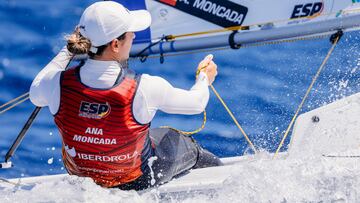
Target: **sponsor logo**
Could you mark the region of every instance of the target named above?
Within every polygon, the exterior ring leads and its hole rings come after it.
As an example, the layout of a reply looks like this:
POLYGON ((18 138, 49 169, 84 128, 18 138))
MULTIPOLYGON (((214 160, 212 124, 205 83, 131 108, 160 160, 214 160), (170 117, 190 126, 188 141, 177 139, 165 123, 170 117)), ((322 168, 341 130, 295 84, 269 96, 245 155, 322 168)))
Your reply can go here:
POLYGON ((138 154, 138 152, 136 150, 135 152, 131 154, 127 154, 112 156, 105 156, 89 154, 77 153, 77 158, 84 160, 94 161, 107 162, 112 162, 123 161, 131 159, 134 159, 138 154))
POLYGON ((67 155, 68 153, 70 157, 76 157, 76 151, 74 147, 73 148, 69 148, 66 144, 65 146, 65 149, 67 153, 67 155))
POLYGON ((86 101, 82 101, 80 105, 79 114, 80 117, 82 117, 94 119, 100 119, 104 118, 110 114, 111 108, 109 104, 107 103, 104 104, 87 102, 86 101))
POLYGON ((74 157, 72 158, 76 157, 83 160, 95 161, 106 162, 110 162, 123 161, 131 159, 134 159, 139 153, 136 151, 133 152, 135 153, 131 153, 113 156, 104 156, 91 154, 77 153, 74 147, 70 149, 67 145, 65 145, 65 149, 69 156, 74 157))
POLYGON ((322 11, 324 6, 323 2, 314 2, 316 3, 311 3, 295 5, 294 9, 291 16, 291 19, 293 19, 305 17, 313 17, 319 15, 322 11))
POLYGON ((244 6, 235 3, 227 0, 155 0, 157 1, 173 7, 184 12, 202 19, 220 26, 225 27, 237 26, 242 24, 248 12, 248 8, 244 6))

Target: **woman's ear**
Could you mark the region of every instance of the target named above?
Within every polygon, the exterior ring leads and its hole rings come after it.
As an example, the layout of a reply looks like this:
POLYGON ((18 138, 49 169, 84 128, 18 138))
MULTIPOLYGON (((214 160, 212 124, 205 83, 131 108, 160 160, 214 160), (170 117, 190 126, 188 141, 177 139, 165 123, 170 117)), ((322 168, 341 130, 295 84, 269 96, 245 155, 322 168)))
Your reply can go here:
POLYGON ((119 40, 115 39, 111 41, 110 46, 112 51, 118 53, 119 51, 120 46, 119 45, 119 40))
POLYGON ((114 39, 110 44, 112 51, 117 53, 120 52, 121 49, 124 44, 124 40, 122 40, 114 39))

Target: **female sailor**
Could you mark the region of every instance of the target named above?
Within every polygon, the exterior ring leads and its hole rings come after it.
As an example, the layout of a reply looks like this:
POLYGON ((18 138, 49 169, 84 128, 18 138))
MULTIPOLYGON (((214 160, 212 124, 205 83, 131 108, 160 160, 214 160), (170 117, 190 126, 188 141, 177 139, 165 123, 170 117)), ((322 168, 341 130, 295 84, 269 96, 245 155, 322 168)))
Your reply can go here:
POLYGON ((168 182, 173 177, 193 168, 222 165, 220 161, 216 156, 197 145, 193 139, 170 129, 150 129, 150 123, 157 110, 173 114, 198 114, 204 111, 209 98, 208 86, 214 81, 217 74, 217 67, 210 55, 200 63, 199 68, 204 66, 190 91, 176 88, 163 78, 146 74, 136 74, 126 66, 132 44, 136 32, 148 28, 151 23, 151 15, 145 10, 130 11, 118 3, 110 1, 104 1, 92 4, 83 12, 78 26, 73 34, 68 37, 68 44, 60 52, 35 78, 30 89, 30 99, 36 106, 48 106, 62 137, 63 148, 62 153, 64 164, 69 174, 86 177, 90 177, 98 184, 105 187, 118 187, 122 189, 134 189, 139 190, 168 182), (72 57, 77 54, 88 54, 89 58, 84 64, 65 70, 72 57))

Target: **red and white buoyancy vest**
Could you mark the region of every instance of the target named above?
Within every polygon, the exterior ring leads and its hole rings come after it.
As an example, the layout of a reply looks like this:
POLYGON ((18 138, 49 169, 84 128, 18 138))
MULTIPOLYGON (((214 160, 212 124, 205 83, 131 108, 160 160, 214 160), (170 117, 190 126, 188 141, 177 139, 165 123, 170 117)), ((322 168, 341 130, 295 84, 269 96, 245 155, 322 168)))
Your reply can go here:
POLYGON ((61 78, 61 87, 60 106, 55 118, 55 122, 60 132, 63 142, 63 147, 62 151, 64 164, 69 174, 81 176, 90 177, 98 184, 105 187, 111 187, 130 182, 141 176, 146 165, 147 159, 151 156, 152 152, 151 142, 149 138, 149 124, 143 125, 136 121, 132 112, 132 104, 138 85, 140 77, 136 76, 133 72, 127 69, 123 69, 114 86, 109 89, 97 89, 89 87, 81 83, 79 71, 81 66, 63 72, 61 78))

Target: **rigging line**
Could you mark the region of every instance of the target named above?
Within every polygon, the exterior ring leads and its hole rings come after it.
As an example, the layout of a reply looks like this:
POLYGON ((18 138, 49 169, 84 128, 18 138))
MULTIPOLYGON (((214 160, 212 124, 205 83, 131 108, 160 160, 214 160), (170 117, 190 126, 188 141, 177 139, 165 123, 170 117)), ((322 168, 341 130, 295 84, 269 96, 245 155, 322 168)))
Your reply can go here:
MULTIPOLYGON (((162 126, 159 128, 166 128, 171 129, 181 134, 187 135, 190 136, 195 134, 201 131, 205 128, 206 122, 207 121, 206 110, 204 110, 203 115, 203 122, 201 126, 197 129, 193 131, 184 131, 174 128, 170 126, 162 126)), ((205 66, 198 68, 195 74, 196 79, 197 79, 201 71, 207 67, 205 66)))
POLYGON ((257 151, 253 144, 243 129, 240 125, 235 117, 224 101, 216 90, 213 85, 210 85, 210 86, 212 90, 213 91, 228 113, 233 120, 236 125, 241 132, 244 136, 250 146, 256 155, 257 151))
POLYGON ((182 38, 186 37, 202 35, 209 34, 224 32, 233 31, 244 30, 248 30, 249 28, 249 26, 231 26, 233 27, 229 27, 221 29, 212 30, 197 32, 189 33, 185 34, 173 35, 168 35, 168 39, 170 40, 174 40, 178 38, 182 38))
MULTIPOLYGON (((20 104, 24 102, 28 99, 29 99, 29 92, 27 92, 15 98, 0 106, 0 110, 0 115, 8 111, 9 110, 10 110, 20 104), (8 108, 1 110, 1 109, 7 107, 8 108), (12 105, 10 106, 8 105, 12 105), (8 106, 10 107, 8 107, 6 106, 8 106), (23 100, 20 100, 21 99, 23 100), (19 100, 21 101, 18 101, 19 100)), ((70 63, 72 59, 71 59, 69 63, 70 63)))
POLYGON ((8 111, 9 110, 10 110, 20 104, 24 102, 29 99, 29 96, 26 96, 25 98, 13 104, 5 109, 1 111, 0 110, 0 115, 8 111))
POLYGON ((275 153, 273 158, 277 158, 276 157, 284 143, 284 142, 288 135, 297 117, 309 94, 313 87, 321 72, 331 55, 334 49, 338 43, 340 38, 342 34, 339 34, 340 30, 337 34, 336 38, 335 38, 331 47, 322 63, 319 68, 313 79, 304 96, 300 104, 297 109, 297 110, 292 119, 278 147, 275 153))
MULTIPOLYGON (((199 50, 183 52, 173 53, 164 53, 163 56, 166 57, 170 57, 186 55, 200 53, 213 51, 217 51, 230 49, 230 47, 221 47, 219 48, 203 49, 199 50)), ((155 59, 161 57, 160 55, 151 55, 153 56, 148 56, 149 59, 155 59)), ((137 58, 132 58, 132 60, 135 59, 137 58)))
MULTIPOLYGON (((293 19, 284 19, 272 21, 265 22, 263 23, 259 23, 242 26, 242 25, 237 26, 233 26, 224 28, 211 30, 198 32, 189 33, 176 35, 168 35, 167 37, 169 41, 174 40, 178 38, 182 38, 186 37, 203 35, 208 34, 218 33, 225 32, 241 30, 246 30, 249 28, 253 26, 258 26, 277 23, 295 21, 297 20, 310 19, 318 17, 324 17, 338 14, 341 11, 335 11, 337 12, 332 12, 325 14, 320 14, 312 16, 300 17, 293 19)), ((356 12, 360 11, 360 9, 356 7, 356 9, 347 10, 347 12, 356 12)))
MULTIPOLYGON (((150 44, 138 53, 137 53, 135 57, 141 58, 140 59, 141 62, 145 62, 148 56, 149 55, 142 55, 145 51, 150 50, 151 50, 152 47, 158 44, 160 44, 164 41, 168 41, 168 36, 163 35, 165 36, 163 36, 155 42, 150 42, 150 44)), ((161 54, 160 57, 161 59, 161 54)))
POLYGON ((203 113, 203 122, 201 126, 197 129, 193 131, 183 131, 170 126, 162 126, 159 128, 165 128, 173 130, 177 132, 188 136, 193 135, 201 131, 205 128, 206 123, 207 119, 206 112, 205 110, 203 113))
POLYGON ((29 96, 29 92, 25 93, 24 94, 19 96, 15 98, 0 106, 0 109, 5 108, 5 107, 10 105, 15 102, 23 98, 24 97, 29 96))

